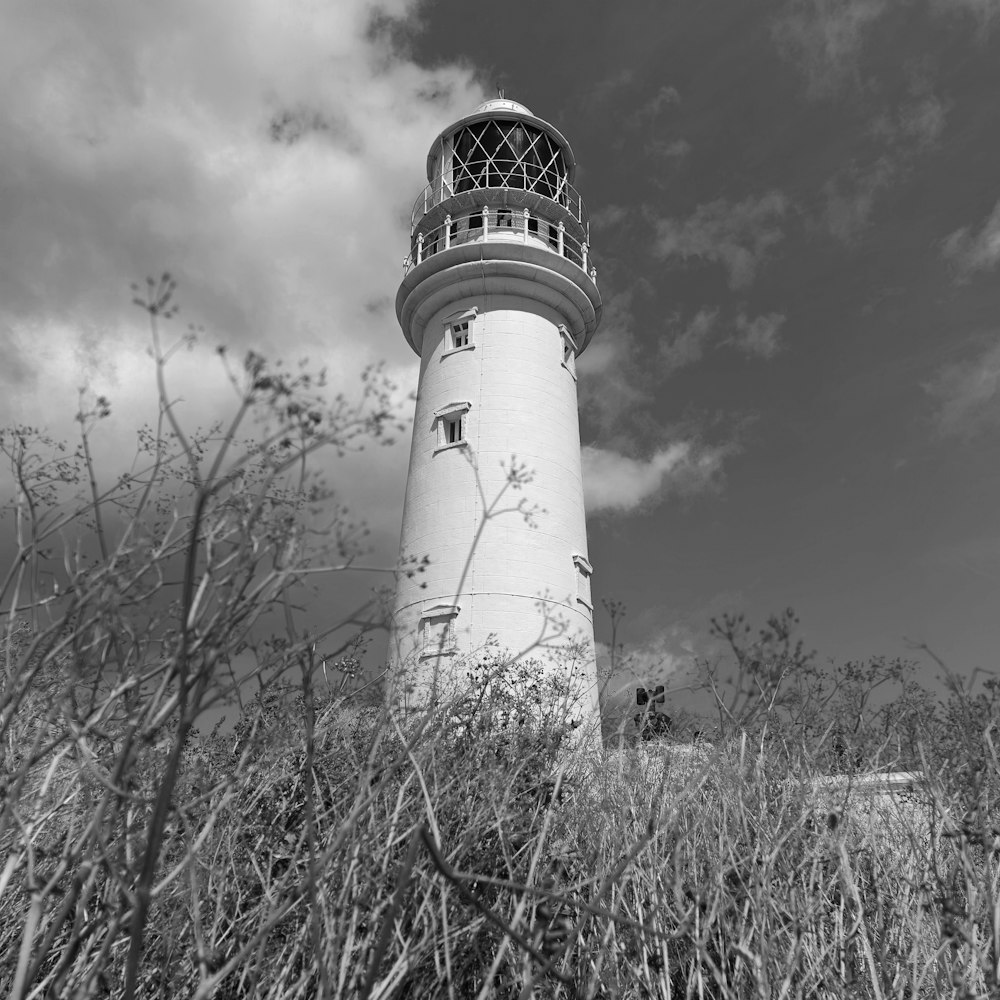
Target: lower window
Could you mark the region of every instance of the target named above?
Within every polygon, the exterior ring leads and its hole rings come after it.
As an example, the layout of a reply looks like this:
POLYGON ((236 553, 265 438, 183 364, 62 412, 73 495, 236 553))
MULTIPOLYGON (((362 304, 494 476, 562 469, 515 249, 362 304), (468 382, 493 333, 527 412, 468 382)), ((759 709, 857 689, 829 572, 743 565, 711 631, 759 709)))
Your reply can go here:
POLYGON ((591 592, 591 578, 593 569, 586 557, 578 554, 573 556, 573 561, 577 571, 577 592, 576 599, 578 603, 584 605, 589 611, 593 612, 593 606, 591 592))
POLYGON ((460 609, 452 604, 428 609, 421 618, 420 633, 421 657, 431 657, 455 654, 457 650, 456 627, 456 620, 460 609))

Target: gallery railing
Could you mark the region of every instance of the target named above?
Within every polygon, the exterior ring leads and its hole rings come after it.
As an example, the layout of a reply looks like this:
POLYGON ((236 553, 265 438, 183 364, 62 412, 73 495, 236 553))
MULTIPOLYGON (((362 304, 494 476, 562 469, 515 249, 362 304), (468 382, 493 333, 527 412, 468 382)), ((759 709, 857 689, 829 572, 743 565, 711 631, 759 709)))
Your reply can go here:
POLYGON ((590 248, 587 240, 581 240, 568 231, 564 221, 554 222, 530 211, 504 207, 484 206, 483 208, 455 216, 446 215, 441 224, 426 231, 414 232, 410 254, 404 259, 404 275, 429 257, 457 246, 472 243, 518 243, 548 250, 570 261, 583 270, 596 284, 597 272, 589 257, 590 248))

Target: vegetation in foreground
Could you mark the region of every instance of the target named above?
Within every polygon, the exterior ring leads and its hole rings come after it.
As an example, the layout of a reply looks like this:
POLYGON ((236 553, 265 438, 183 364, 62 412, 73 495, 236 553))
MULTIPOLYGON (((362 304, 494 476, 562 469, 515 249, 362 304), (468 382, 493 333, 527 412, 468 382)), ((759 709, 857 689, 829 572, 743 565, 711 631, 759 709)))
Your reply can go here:
POLYGON ((388 387, 372 374, 360 403, 321 408, 312 376, 270 368, 252 354, 230 378, 239 403, 232 425, 187 437, 168 399, 158 324, 172 310, 172 282, 152 282, 141 302, 149 315, 161 387, 161 425, 140 437, 148 465, 102 490, 90 454, 90 434, 109 409, 103 399, 80 411, 80 448, 64 453, 23 427, 0 438, 18 488, 7 515, 17 549, 0 592, 4 614, 0 703, 0 991, 13 997, 454 997, 973 998, 1000 995, 1000 759, 997 754, 998 685, 988 681, 975 693, 954 682, 942 703, 909 681, 904 664, 879 661, 823 672, 794 640, 790 617, 776 618, 754 637, 736 617, 716 624, 732 653, 729 673, 707 672, 720 706, 716 738, 694 755, 623 736, 602 753, 573 751, 569 723, 542 715, 518 665, 496 658, 474 667, 467 692, 403 729, 355 674, 349 631, 309 631, 300 612, 316 574, 351 567, 356 530, 342 517, 326 551, 310 548, 311 506, 330 503, 301 473, 307 455, 323 442, 344 449, 381 439, 392 425, 388 387), (921 771, 912 793, 882 800, 863 795, 852 776, 900 766, 921 771), (234 732, 199 732, 208 711, 242 699, 234 732), (259 444, 239 445, 242 422, 256 415, 259 444), (846 775, 842 787, 817 789, 814 779, 835 770, 846 775), (873 691, 899 684, 900 697, 876 703, 873 691))

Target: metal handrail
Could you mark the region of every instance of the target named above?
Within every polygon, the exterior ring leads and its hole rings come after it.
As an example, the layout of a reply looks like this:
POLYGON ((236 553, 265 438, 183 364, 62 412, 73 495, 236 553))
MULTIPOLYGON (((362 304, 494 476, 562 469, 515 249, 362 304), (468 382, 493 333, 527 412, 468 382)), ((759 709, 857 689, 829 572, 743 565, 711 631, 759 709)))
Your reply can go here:
POLYGON ((494 189, 527 191, 547 197, 561 206, 585 227, 589 227, 589 217, 581 196, 564 174, 552 169, 539 169, 537 175, 529 174, 530 165, 518 160, 501 160, 486 158, 455 165, 449 174, 443 173, 423 189, 416 199, 411 214, 411 233, 429 211, 455 195, 471 191, 494 189))
POLYGON ((567 228, 563 221, 556 223, 538 214, 532 215, 527 208, 520 210, 487 206, 454 217, 447 215, 441 224, 425 232, 418 232, 414 235, 411 252, 403 261, 404 275, 429 257, 457 246, 475 243, 520 243, 548 250, 574 263, 597 284, 597 272, 591 261, 589 242, 577 239, 567 228))

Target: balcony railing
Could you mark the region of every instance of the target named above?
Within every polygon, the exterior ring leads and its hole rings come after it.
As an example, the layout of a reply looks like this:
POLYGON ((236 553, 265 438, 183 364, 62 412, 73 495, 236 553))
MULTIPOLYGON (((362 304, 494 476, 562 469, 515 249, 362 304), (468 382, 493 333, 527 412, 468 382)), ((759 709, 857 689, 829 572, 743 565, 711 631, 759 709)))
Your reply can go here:
POLYGON ((597 272, 589 257, 589 243, 576 238, 561 220, 557 223, 523 209, 487 206, 455 217, 447 215, 441 224, 425 232, 420 230, 414 234, 410 253, 403 261, 404 275, 431 256, 461 245, 473 243, 500 243, 519 244, 541 248, 567 259, 583 270, 596 285, 597 272))
POLYGON ((411 215, 411 233, 415 231, 421 219, 431 210, 450 198, 468 191, 494 189, 525 191, 544 196, 555 202, 585 228, 589 231, 589 218, 580 194, 567 180, 564 174, 556 170, 536 168, 521 161, 487 158, 463 164, 456 163, 450 171, 446 172, 425 187, 415 201, 411 215))

